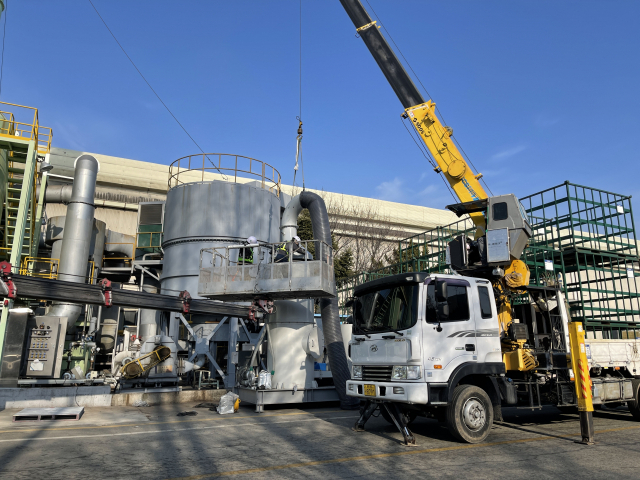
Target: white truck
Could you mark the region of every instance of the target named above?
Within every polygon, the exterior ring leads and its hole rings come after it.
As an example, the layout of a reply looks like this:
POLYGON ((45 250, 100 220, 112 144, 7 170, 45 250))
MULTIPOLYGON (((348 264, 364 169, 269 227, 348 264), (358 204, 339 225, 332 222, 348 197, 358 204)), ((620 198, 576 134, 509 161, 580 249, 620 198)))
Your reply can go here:
MULTIPOLYGON (((408 425, 419 415, 446 421, 450 433, 461 442, 481 443, 487 438, 494 420, 502 420, 501 406, 538 407, 549 405, 575 410, 577 403, 570 358, 566 304, 560 289, 553 287, 526 287, 526 294, 513 307, 513 323, 507 331, 501 332, 493 288, 488 280, 468 276, 419 273, 408 273, 386 277, 357 286, 349 303, 353 308, 353 335, 349 346, 352 363, 352 379, 347 382, 347 394, 362 399, 361 416, 353 429, 362 431, 367 420, 378 408, 385 419, 399 428, 407 444, 415 442, 408 425), (505 347, 516 342, 526 351, 536 365, 515 367, 506 357, 505 347)), ((603 404, 618 405, 626 402, 634 417, 640 421, 639 393, 640 379, 640 342, 635 339, 623 340, 586 340, 595 408, 603 404)))

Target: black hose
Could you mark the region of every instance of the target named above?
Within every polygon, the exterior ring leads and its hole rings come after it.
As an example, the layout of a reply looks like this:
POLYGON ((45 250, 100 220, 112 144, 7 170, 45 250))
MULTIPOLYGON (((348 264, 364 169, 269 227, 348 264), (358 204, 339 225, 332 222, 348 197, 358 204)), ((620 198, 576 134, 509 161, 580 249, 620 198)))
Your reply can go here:
MULTIPOLYGON (((358 408, 360 400, 346 395, 346 381, 350 379, 350 375, 341 330, 337 298, 321 298, 320 302, 322 326, 334 384, 340 400, 341 408, 346 409, 358 408)), ((327 210, 325 203, 319 195, 304 190, 300 195, 300 205, 309 210, 314 238, 332 246, 332 241, 327 210)))

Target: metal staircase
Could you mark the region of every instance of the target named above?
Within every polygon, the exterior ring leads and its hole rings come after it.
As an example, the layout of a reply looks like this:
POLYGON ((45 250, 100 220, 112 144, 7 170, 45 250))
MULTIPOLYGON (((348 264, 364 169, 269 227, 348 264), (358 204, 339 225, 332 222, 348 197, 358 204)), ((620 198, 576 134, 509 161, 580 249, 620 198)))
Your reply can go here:
MULTIPOLYGON (((6 160, 6 174, 3 178, 5 195, 2 216, 2 245, 0 249, 0 259, 9 261, 14 268, 18 267, 24 257, 36 256, 39 241, 40 219, 43 210, 36 198, 36 185, 38 178, 36 174, 38 158, 44 159, 50 150, 52 133, 50 128, 38 126, 38 109, 0 102, 0 148, 6 160)), ((46 181, 46 174, 41 181, 46 181)))

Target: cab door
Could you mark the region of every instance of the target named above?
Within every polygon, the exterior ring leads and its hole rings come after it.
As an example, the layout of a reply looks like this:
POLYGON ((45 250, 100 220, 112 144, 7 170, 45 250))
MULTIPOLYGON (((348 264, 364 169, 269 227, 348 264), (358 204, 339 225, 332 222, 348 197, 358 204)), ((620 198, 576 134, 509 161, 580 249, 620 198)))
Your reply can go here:
POLYGON ((444 277, 438 279, 447 281, 449 313, 448 320, 438 319, 435 298, 435 284, 436 278, 432 277, 426 286, 425 319, 426 326, 423 338, 423 347, 425 362, 424 367, 428 377, 432 377, 434 381, 446 381, 453 370, 462 363, 477 361, 476 319, 473 313, 472 294, 472 287, 468 281, 463 279, 444 277))
POLYGON ((485 362, 502 362, 502 356, 499 335, 499 326, 493 289, 489 281, 486 280, 476 279, 472 286, 472 305, 476 306, 471 314, 475 316, 476 330, 476 353, 479 360, 485 362))

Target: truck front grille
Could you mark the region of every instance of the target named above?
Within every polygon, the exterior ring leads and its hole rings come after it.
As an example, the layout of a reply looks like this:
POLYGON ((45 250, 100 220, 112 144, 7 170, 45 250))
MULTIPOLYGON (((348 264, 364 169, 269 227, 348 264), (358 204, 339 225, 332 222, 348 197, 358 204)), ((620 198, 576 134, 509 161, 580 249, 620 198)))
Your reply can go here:
POLYGON ((392 372, 393 366, 384 366, 364 365, 363 368, 362 377, 364 381, 370 381, 383 382, 390 381, 392 372))

